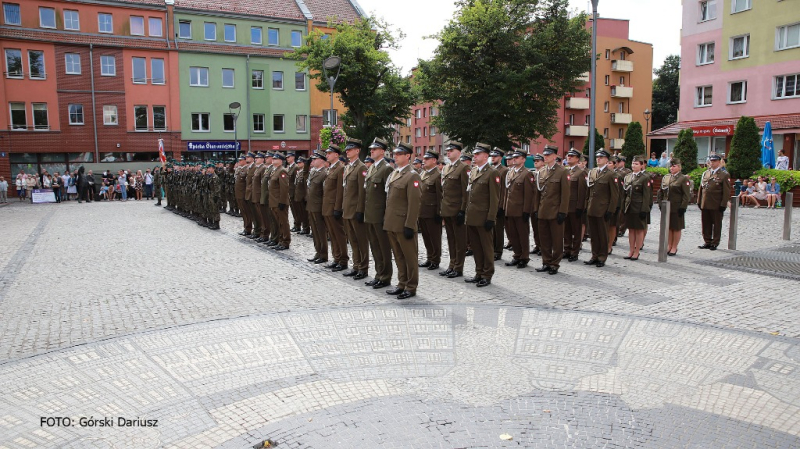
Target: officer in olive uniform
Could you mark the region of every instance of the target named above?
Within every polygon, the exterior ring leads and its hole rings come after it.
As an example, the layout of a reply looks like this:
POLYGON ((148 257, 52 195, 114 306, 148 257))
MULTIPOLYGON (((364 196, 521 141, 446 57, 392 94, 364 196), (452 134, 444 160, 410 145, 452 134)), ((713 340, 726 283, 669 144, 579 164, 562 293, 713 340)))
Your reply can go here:
POLYGON ((289 188, 290 208, 292 215, 294 224, 291 229, 291 232, 300 232, 301 228, 299 218, 300 214, 297 212, 296 208, 295 191, 296 179, 298 167, 296 163, 296 154, 293 150, 286 153, 286 169, 289 176, 289 188))
POLYGON ((385 158, 385 153, 388 148, 388 142, 377 137, 369 147, 371 156, 375 162, 369 168, 364 182, 365 188, 365 199, 364 220, 366 224, 370 247, 374 263, 375 273, 374 279, 365 283, 374 289, 390 286, 393 273, 391 247, 388 234, 383 227, 386 208, 386 201, 387 191, 386 184, 394 169, 389 164, 385 158))
POLYGON ((207 203, 206 206, 207 228, 214 230, 220 230, 220 215, 219 206, 222 196, 222 184, 220 179, 215 173, 215 168, 213 164, 208 164, 206 168, 206 178, 205 183, 207 203))
POLYGON ((505 183, 506 175, 509 169, 501 163, 505 155, 504 151, 498 148, 493 148, 490 154, 490 162, 493 168, 497 171, 501 178, 498 201, 499 201, 498 213, 496 223, 493 229, 494 251, 494 261, 501 260, 502 256, 505 236, 505 221, 504 200, 506 196, 506 187, 505 183))
POLYGON ((301 155, 296 162, 297 168, 294 181, 295 194, 294 199, 295 205, 294 209, 298 215, 300 230, 298 235, 309 235, 310 233, 308 214, 306 210, 307 184, 306 185, 307 176, 309 171, 307 167, 308 160, 301 155))
POLYGON ((623 182, 623 190, 625 194, 623 210, 625 221, 629 234, 630 251, 626 259, 634 261, 638 260, 640 250, 643 244, 645 234, 648 224, 648 215, 651 209, 653 196, 651 179, 644 171, 647 161, 645 157, 637 155, 632 160, 632 171, 625 176, 623 182))
POLYGON ((387 202, 384 220, 384 228, 387 232, 398 270, 398 283, 396 287, 387 291, 388 295, 397 295, 397 299, 406 299, 415 296, 419 278, 417 239, 417 228, 420 205, 420 177, 409 165, 413 149, 409 146, 401 142, 393 151, 397 167, 387 181, 387 202))
POLYGON ((441 175, 442 191, 441 209, 439 214, 444 220, 450 259, 448 269, 438 274, 452 278, 463 276, 463 268, 466 255, 467 228, 465 224, 468 195, 467 191, 469 176, 468 167, 460 160, 463 146, 460 142, 450 141, 444 150, 451 164, 446 165, 441 175))
POLYGON ((589 232, 591 240, 592 255, 590 260, 584 262, 584 264, 604 267, 609 251, 609 236, 608 231, 609 223, 614 217, 619 199, 618 181, 612 169, 608 165, 610 155, 605 150, 601 149, 595 155, 597 166, 590 171, 587 181, 589 189, 589 199, 587 211, 589 232))
POLYGON ((583 234, 583 226, 582 222, 585 214, 588 203, 588 186, 586 181, 589 173, 581 166, 580 162, 582 154, 574 148, 567 153, 567 168, 570 191, 569 207, 565 224, 564 241, 564 250, 569 262, 577 261, 582 244, 583 234))
MULTIPOLYGON (((540 244, 540 235, 538 223, 538 218, 535 212, 536 208, 538 207, 540 195, 538 188, 534 188, 532 199, 531 214, 531 228, 533 235, 534 243, 534 247, 530 252, 530 254, 541 255, 540 244)), ((534 182, 538 179, 539 171, 544 165, 544 157, 540 154, 534 154, 533 156, 534 168, 532 174, 534 178, 534 182)))
POLYGON ((257 224, 255 216, 256 212, 252 204, 252 189, 253 191, 252 179, 256 168, 254 162, 255 154, 249 151, 246 156, 246 165, 242 167, 243 175, 245 186, 241 209, 243 214, 244 230, 240 235, 250 237, 254 235, 253 230, 253 226, 257 224))
POLYGON ((681 173, 681 160, 673 157, 670 161, 670 174, 663 176, 657 197, 657 201, 660 209, 662 201, 670 201, 670 207, 668 245, 668 256, 675 256, 682 236, 682 231, 685 227, 685 214, 691 199, 691 179, 687 176, 681 173))
POLYGON ((546 145, 543 151, 544 167, 539 169, 536 184, 539 195, 539 200, 533 212, 537 214, 540 237, 540 246, 543 264, 541 268, 537 268, 536 272, 547 272, 551 275, 557 274, 560 267, 560 262, 563 256, 564 226, 569 205, 570 189, 567 170, 556 161, 557 147, 546 145))
POLYGON ((442 188, 441 175, 437 167, 439 156, 435 151, 429 150, 423 156, 423 164, 421 172, 421 205, 419 217, 419 225, 426 250, 426 260, 418 265, 433 271, 439 268, 441 257, 442 218, 439 214, 441 209, 442 188))
POLYGON ((513 252, 512 260, 504 264, 508 266, 515 266, 520 269, 526 267, 529 262, 529 238, 530 232, 529 221, 533 206, 534 184, 535 180, 531 172, 524 166, 527 155, 521 150, 514 150, 508 159, 509 168, 504 179, 500 178, 506 189, 506 195, 502 204, 505 211, 506 230, 513 252))
POLYGON ((333 262, 325 266, 335 272, 347 269, 349 260, 343 221, 343 181, 344 165, 340 160, 341 149, 335 144, 330 144, 326 151, 326 160, 330 164, 323 186, 323 206, 322 211, 326 226, 330 237, 331 249, 333 256, 333 262))
POLYGON ((272 164, 273 168, 269 178, 269 207, 271 212, 275 218, 278 228, 277 237, 277 245, 272 248, 279 251, 288 249, 291 242, 291 234, 288 216, 290 199, 289 194, 289 175, 287 170, 283 165, 287 158, 280 152, 273 153, 273 160, 272 164))
POLYGON ((701 210, 702 231, 704 244, 699 246, 700 249, 716 250, 720 242, 723 216, 731 197, 730 188, 730 176, 726 169, 721 167, 721 157, 713 153, 709 158, 709 168, 703 173, 698 198, 698 205, 701 210))
POLYGON ((466 216, 466 221, 469 237, 472 247, 476 268, 476 275, 464 281, 470 283, 476 283, 477 287, 484 287, 490 285, 495 270, 494 263, 494 243, 492 231, 496 223, 497 212, 499 208, 499 192, 501 181, 500 175, 489 163, 490 145, 478 143, 473 152, 474 165, 470 174, 468 186, 468 202, 466 216))
MULTIPOLYGON (((626 167, 626 157, 623 155, 616 156, 615 169, 614 169, 620 182, 618 184, 621 189, 624 185, 624 180, 627 175, 631 173, 632 170, 626 167)), ((624 204, 624 195, 622 191, 620 191, 620 211, 618 214, 616 224, 616 237, 620 237, 624 235, 628 228, 626 225, 626 221, 623 208, 624 204)))
POLYGON ((346 235, 351 247, 352 255, 352 269, 342 274, 346 277, 352 277, 356 280, 366 278, 369 264, 369 246, 367 228, 364 222, 365 194, 365 180, 367 172, 367 168, 359 158, 362 144, 358 139, 348 138, 345 153, 348 161, 344 168, 343 179, 343 218, 346 235))
POLYGON ((315 251, 314 256, 307 261, 317 264, 328 262, 328 235, 325 220, 322 214, 323 194, 323 184, 327 174, 327 163, 325 154, 320 152, 314 152, 311 157, 311 168, 308 175, 307 186, 307 196, 306 207, 309 217, 315 251))
POLYGON ((262 180, 262 196, 264 199, 264 213, 265 219, 268 224, 269 232, 268 238, 264 245, 271 247, 279 246, 280 234, 280 230, 277 216, 273 211, 269 203, 271 180, 278 167, 282 167, 284 161, 277 157, 278 152, 272 153, 267 151, 265 162, 266 167, 262 180))
POLYGON ((268 222, 263 214, 262 187, 262 182, 263 174, 266 169, 264 153, 259 152, 256 155, 251 178, 252 187, 252 191, 250 200, 251 204, 251 209, 254 213, 254 230, 253 235, 249 237, 261 242, 265 241, 268 234, 268 222))
POLYGON ((161 206, 162 199, 162 195, 161 191, 163 183, 163 177, 162 173, 163 167, 154 167, 153 172, 154 184, 155 194, 157 201, 156 206, 161 206))

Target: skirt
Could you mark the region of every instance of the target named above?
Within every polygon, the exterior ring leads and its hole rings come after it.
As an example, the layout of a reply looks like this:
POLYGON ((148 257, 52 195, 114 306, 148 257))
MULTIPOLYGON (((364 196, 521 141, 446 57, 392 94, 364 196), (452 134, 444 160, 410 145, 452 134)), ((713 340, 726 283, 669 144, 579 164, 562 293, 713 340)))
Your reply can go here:
POLYGON ((77 187, 73 185, 74 186, 69 186, 67 192, 69 194, 77 194, 77 187))
POLYGON ((669 229, 672 231, 677 231, 685 229, 685 216, 681 216, 677 211, 670 213, 669 220, 669 229))
POLYGON ((643 219, 640 218, 639 213, 625 213, 625 222, 628 229, 639 230, 643 230, 647 228, 647 216, 643 219))

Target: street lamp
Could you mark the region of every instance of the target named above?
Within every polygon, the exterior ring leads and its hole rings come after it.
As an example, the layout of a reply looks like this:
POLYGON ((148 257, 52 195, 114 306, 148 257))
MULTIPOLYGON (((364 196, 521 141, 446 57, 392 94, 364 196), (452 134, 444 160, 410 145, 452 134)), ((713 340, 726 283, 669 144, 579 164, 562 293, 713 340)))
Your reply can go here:
POLYGON ((649 122, 651 114, 651 112, 649 108, 644 111, 644 115, 646 122, 646 126, 644 138, 645 138, 645 154, 649 156, 648 149, 648 144, 647 135, 649 132, 649 122))
POLYGON ((589 142, 589 168, 595 168, 595 138, 596 134, 595 130, 596 126, 596 82, 597 38, 598 18, 597 9, 599 0, 592 0, 592 15, 593 19, 592 28, 591 62, 590 85, 590 119, 589 142))
POLYGON ((333 98, 334 94, 334 88, 335 84, 338 79, 341 68, 341 58, 337 56, 331 56, 324 60, 322 66, 324 75, 328 81, 330 92, 330 101, 329 124, 332 128, 334 124, 333 122, 334 100, 333 98), (335 76, 333 73, 335 69, 335 76))
POLYGON ((229 112, 233 115, 234 121, 234 135, 235 155, 235 159, 238 159, 238 150, 239 148, 237 134, 238 128, 237 124, 239 113, 242 105, 238 102, 233 102, 229 104, 229 112), (234 109, 236 112, 234 113, 234 109))

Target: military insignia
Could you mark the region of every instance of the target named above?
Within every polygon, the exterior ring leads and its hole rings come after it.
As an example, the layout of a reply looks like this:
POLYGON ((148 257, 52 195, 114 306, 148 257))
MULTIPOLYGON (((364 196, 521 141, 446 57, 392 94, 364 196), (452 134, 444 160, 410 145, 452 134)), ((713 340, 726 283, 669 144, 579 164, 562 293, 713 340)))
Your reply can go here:
POLYGON ((498 183, 500 183, 500 178, 498 175, 496 178, 496 183, 500 184, 498 183))
POLYGON ((618 183, 618 178, 615 177, 614 180, 615 183, 618 183))
POLYGON ((688 180, 686 184, 688 187, 690 184, 690 183, 688 180))
POLYGON ((572 180, 571 179, 571 177, 569 174, 567 177, 568 181, 572 180))
POLYGON ((365 171, 362 172, 362 176, 365 176, 366 178, 367 173, 366 169, 365 171))
POLYGON ((417 187, 418 189, 419 185, 419 181, 414 181, 413 183, 414 187, 417 187))
POLYGON ((286 174, 284 173, 280 175, 282 176, 280 177, 285 178, 286 176, 286 174))

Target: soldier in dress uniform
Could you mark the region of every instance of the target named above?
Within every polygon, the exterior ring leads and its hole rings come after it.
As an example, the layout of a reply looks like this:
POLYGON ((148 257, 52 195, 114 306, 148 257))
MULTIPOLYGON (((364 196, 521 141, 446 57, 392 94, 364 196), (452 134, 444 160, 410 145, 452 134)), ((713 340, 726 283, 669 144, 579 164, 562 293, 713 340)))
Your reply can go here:
MULTIPOLYGON (((615 171, 619 180, 619 184, 622 188, 626 176, 631 173, 631 169, 626 168, 626 157, 623 155, 617 155, 615 163, 615 171)), ((625 215, 622 209, 624 201, 624 195, 621 191, 620 202, 621 207, 617 217, 616 226, 616 235, 614 238, 615 242, 617 237, 623 237, 627 229, 625 215)))
POLYGON ((387 202, 384 220, 384 228, 387 232, 398 270, 398 283, 396 287, 387 291, 388 295, 397 295, 397 299, 406 299, 415 296, 419 278, 417 239, 416 233, 420 206, 420 177, 409 165, 413 149, 409 146, 401 142, 393 151, 397 167, 387 181, 387 202))
POLYGON ((600 149, 595 155, 597 166, 591 170, 587 179, 589 190, 589 199, 587 211, 589 233, 591 240, 592 255, 589 261, 584 261, 584 264, 604 267, 609 251, 609 235, 608 231, 609 223, 614 217, 618 203, 619 191, 617 178, 608 163, 610 155, 604 149, 600 149))
POLYGON ((653 196, 651 179, 644 171, 647 161, 645 157, 636 155, 632 160, 632 172, 626 175, 623 182, 623 189, 625 193, 624 208, 623 207, 626 226, 629 230, 629 243, 630 249, 629 254, 624 258, 633 261, 638 260, 640 250, 643 244, 646 229, 648 224, 647 219, 652 203, 653 196))
MULTIPOLYGON (((261 236, 255 240, 268 246, 277 246, 277 242, 274 240, 273 227, 273 215, 269 206, 269 184, 271 173, 273 170, 273 154, 270 152, 264 152, 264 158, 265 162, 261 170, 259 192, 259 198, 258 211, 261 218, 262 226, 261 236)), ((258 170, 254 176, 254 181, 259 178, 258 170)))
POLYGON ((364 161, 364 163, 368 170, 375 162, 375 160, 371 157, 366 157, 364 161))
POLYGON ((419 216, 419 225, 426 250, 426 260, 418 265, 429 270, 438 269, 441 261, 442 218, 440 215, 442 192, 441 174, 437 167, 439 156, 434 150, 428 150, 423 157, 423 166, 421 176, 421 206, 419 216))
POLYGON ((580 166, 581 153, 573 148, 567 154, 567 168, 570 191, 569 207, 565 224, 564 243, 564 247, 565 255, 570 262, 577 261, 582 243, 584 230, 582 220, 585 214, 588 202, 588 188, 586 180, 589 174, 580 166))
POLYGON ((272 248, 278 251, 289 249, 291 241, 291 234, 288 216, 290 199, 289 194, 289 176, 288 171, 283 165, 287 158, 280 152, 273 153, 273 169, 270 175, 269 182, 269 206, 278 226, 277 245, 272 248))
MULTIPOLYGON (((466 165, 467 169, 466 168, 468 175, 472 168, 473 156, 473 152, 470 150, 466 150, 461 156, 460 160, 466 165)), ((470 236, 467 231, 466 240, 466 245, 465 256, 473 256, 473 252, 471 248, 470 241, 470 236)))
POLYGON ((252 174, 248 173, 251 185, 250 208, 254 213, 254 231, 250 238, 255 239, 260 242, 263 242, 268 231, 268 224, 264 220, 261 207, 261 187, 263 174, 266 168, 264 163, 265 157, 265 153, 259 152, 255 156, 255 161, 252 167, 252 174))
POLYGON ((215 168, 213 164, 208 164, 206 170, 206 180, 205 184, 207 191, 207 203, 206 207, 207 213, 207 228, 214 230, 220 230, 220 212, 219 205, 223 194, 221 180, 215 173, 215 168))
POLYGON ((341 149, 335 144, 330 144, 326 151, 326 156, 329 166, 324 183, 323 207, 322 211, 328 233, 330 237, 331 249, 333 256, 333 262, 325 266, 335 272, 347 269, 349 260, 343 221, 343 181, 344 165, 340 160, 341 149))
POLYGON ((419 158, 415 158, 413 164, 413 169, 419 174, 421 174, 422 170, 423 160, 419 158))
POLYGON ((570 189, 567 170, 556 161, 557 147, 546 145, 543 151, 544 165, 539 171, 536 180, 536 186, 539 193, 538 203, 534 210, 537 215, 540 237, 540 245, 543 265, 535 270, 538 272, 547 272, 551 275, 557 275, 564 250, 564 225, 569 207, 570 189))
POLYGON ((505 221, 506 229, 513 253, 512 260, 504 264, 508 266, 515 266, 520 269, 526 267, 530 261, 529 250, 529 239, 530 231, 529 222, 533 206, 534 185, 535 181, 531 172, 525 168, 526 154, 521 150, 514 150, 508 158, 509 168, 505 176, 502 180, 506 190, 506 195, 502 202, 505 213, 505 221))
POLYGON ((245 189, 243 190, 242 201, 240 208, 242 210, 244 230, 240 235, 249 237, 253 235, 253 226, 255 223, 255 212, 252 206, 251 200, 252 196, 252 179, 255 169, 254 162, 255 154, 249 151, 246 156, 245 165, 241 167, 242 173, 241 175, 244 180, 245 189))
POLYGON ((501 260, 504 247, 505 233, 505 199, 507 191, 505 181, 508 168, 501 163, 505 155, 504 151, 498 148, 493 148, 490 154, 490 162, 492 167, 497 171, 500 176, 501 180, 498 200, 499 202, 498 213, 496 223, 493 229, 494 253, 494 261, 501 260))
POLYGON ((663 176, 657 197, 657 201, 660 209, 662 201, 670 201, 670 207, 668 245, 668 256, 675 256, 682 236, 682 231, 685 227, 685 214, 691 199, 691 179, 687 176, 681 173, 681 159, 671 158, 669 168, 670 174, 663 176))
POLYGON ((304 156, 297 157, 296 163, 297 167, 294 183, 295 195, 294 200, 301 231, 297 235, 310 235, 309 218, 306 208, 307 188, 306 182, 309 171, 307 167, 308 161, 304 156))
POLYGON ((292 232, 300 232, 302 229, 299 218, 300 216, 296 209, 295 191, 296 179, 298 167, 296 163, 296 154, 293 150, 286 153, 286 169, 289 176, 289 188, 290 208, 291 214, 292 212, 293 225, 290 230, 292 232))
POLYGON ((473 253, 476 267, 476 275, 464 281, 468 283, 474 283, 479 287, 489 286, 495 271, 494 262, 494 244, 492 230, 496 224, 497 212, 499 208, 499 192, 501 181, 500 175, 489 163, 490 146, 482 143, 477 143, 473 153, 474 166, 470 173, 468 188, 469 195, 466 216, 468 239, 472 244, 473 253))
POLYGON ((375 273, 374 279, 364 284, 375 289, 386 287, 390 285, 393 271, 391 249, 388 234, 383 227, 386 208, 386 197, 387 193, 386 184, 394 169, 389 164, 385 157, 386 150, 390 147, 388 142, 377 137, 369 147, 371 158, 376 162, 368 169, 365 181, 365 205, 364 220, 366 224, 370 247, 374 263, 375 273))
POLYGON ((323 194, 323 184, 327 174, 327 163, 325 154, 320 152, 314 152, 311 157, 311 168, 308 175, 307 186, 307 196, 306 207, 309 217, 315 251, 314 256, 307 261, 317 264, 328 262, 328 235, 324 218, 322 214, 323 194))
MULTIPOLYGON (((538 188, 534 188, 532 199, 531 214, 531 229, 533 234, 534 244, 534 248, 528 254, 541 255, 541 250, 540 235, 538 223, 538 215, 536 211, 539 203, 540 195, 538 188)), ((532 175, 534 178, 534 182, 538 181, 539 171, 544 165, 544 157, 540 154, 533 154, 534 168, 532 171, 532 175)))
POLYGON ((447 270, 441 271, 439 275, 451 278, 462 277, 465 258, 467 234, 465 222, 468 199, 467 189, 469 177, 468 167, 460 160, 463 146, 460 142, 450 141, 445 150, 450 163, 446 165, 441 175, 442 189, 441 209, 439 214, 444 220, 450 260, 447 270))
POLYGON ((360 140, 349 138, 345 148, 345 152, 348 162, 344 169, 343 178, 343 218, 346 234, 352 250, 352 269, 342 274, 346 277, 352 277, 356 280, 366 279, 369 265, 369 247, 367 227, 364 222, 365 198, 365 180, 367 172, 367 168, 359 158, 362 144, 360 140))
POLYGON ((700 249, 716 250, 720 242, 723 216, 731 197, 730 190, 730 176, 726 169, 721 166, 721 157, 715 153, 709 156, 708 169, 703 173, 698 198, 698 205, 701 210, 702 231, 704 244, 699 246, 700 249))

